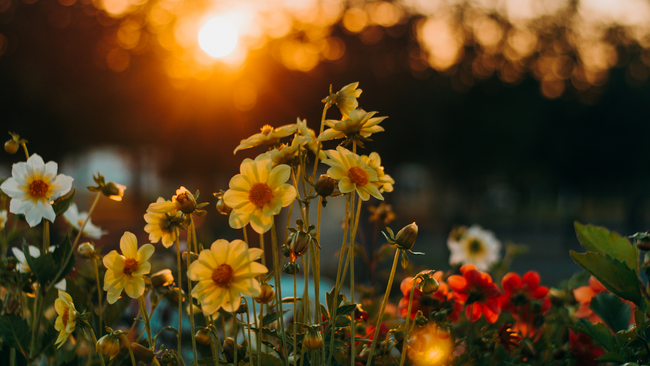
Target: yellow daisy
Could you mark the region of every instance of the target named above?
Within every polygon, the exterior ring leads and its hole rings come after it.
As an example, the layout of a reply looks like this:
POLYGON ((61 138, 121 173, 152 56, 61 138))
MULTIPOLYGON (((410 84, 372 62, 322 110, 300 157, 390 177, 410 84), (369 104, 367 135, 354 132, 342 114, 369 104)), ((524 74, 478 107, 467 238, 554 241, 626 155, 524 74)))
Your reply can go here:
MULTIPOLYGON (((158 213, 148 212, 143 216, 147 224, 144 229, 149 235, 149 239, 151 243, 158 243, 162 238, 162 243, 165 248, 172 246, 177 239, 178 235, 177 225, 175 225, 173 221, 176 217, 177 209, 173 209, 166 213, 158 213)), ((159 197, 156 203, 161 203, 166 202, 164 198, 159 197)))
POLYGON ((392 192, 393 190, 394 179, 389 175, 384 173, 384 168, 381 164, 381 159, 378 153, 374 152, 367 156, 365 155, 361 156, 362 161, 376 171, 378 180, 374 183, 381 192, 392 192))
POLYGON ((371 195, 378 199, 383 200, 383 197, 375 184, 378 180, 377 173, 374 169, 365 164, 361 158, 347 149, 340 146, 335 150, 329 150, 325 152, 329 158, 322 162, 330 166, 326 174, 339 181, 338 187, 341 193, 348 193, 356 190, 362 200, 367 201, 371 195))
POLYGON ((256 248, 248 248, 247 244, 241 240, 228 241, 221 239, 212 243, 210 249, 200 251, 199 259, 191 264, 188 270, 188 278, 199 283, 192 290, 192 296, 198 299, 204 313, 213 314, 221 308, 229 312, 234 312, 239 308, 241 295, 258 297, 261 292, 259 283, 254 277, 269 271, 265 266, 255 261, 263 254, 263 250, 256 248))
POLYGON ((323 151, 318 148, 318 142, 314 131, 308 128, 306 119, 301 120, 298 117, 296 125, 297 124, 296 134, 294 138, 294 142, 298 142, 301 146, 305 146, 311 151, 315 154, 319 153, 319 159, 324 160, 326 157, 323 151))
POLYGON ((362 91, 361 89, 357 89, 359 82, 354 82, 343 87, 340 91, 335 94, 331 93, 331 86, 330 89, 330 96, 322 100, 322 102, 328 102, 331 104, 336 104, 340 111, 343 116, 343 119, 347 118, 350 112, 358 107, 358 103, 357 98, 359 98, 362 91))
POLYGON ((250 222, 253 229, 258 233, 264 233, 271 228, 273 221, 273 216, 278 214, 282 207, 288 206, 296 198, 296 192, 294 186, 284 183, 290 178, 291 168, 283 164, 273 167, 273 162, 270 156, 266 154, 260 154, 255 160, 245 159, 240 166, 240 174, 235 175, 229 182, 230 189, 226 191, 223 198, 226 205, 232 208, 229 218, 229 225, 234 229, 242 228, 250 222))
POLYGON ((187 214, 194 212, 196 205, 195 199, 192 193, 183 186, 176 190, 176 195, 172 196, 172 201, 167 201, 159 198, 156 203, 151 203, 147 209, 147 213, 157 213, 159 214, 170 213, 176 210, 179 210, 187 214))
POLYGON ((55 344, 59 349, 66 341, 75 329, 77 320, 78 313, 75 308, 73 301, 70 295, 60 289, 58 292, 59 298, 55 300, 55 309, 58 315, 58 316, 55 322, 55 329, 60 332, 55 344))
POLYGON ((124 290, 129 297, 134 298, 138 298, 144 293, 145 287, 145 283, 142 276, 149 273, 151 266, 148 260, 154 252, 154 246, 150 244, 146 244, 138 249, 137 240, 136 236, 132 232, 125 232, 120 241, 120 247, 123 255, 121 255, 115 250, 112 251, 103 258, 103 262, 107 270, 104 281, 104 290, 107 291, 107 300, 110 305, 116 302, 124 290))
POLYGON ((324 122, 330 129, 326 130, 318 137, 317 141, 325 141, 342 138, 358 136, 365 138, 369 137, 373 133, 384 131, 384 128, 377 125, 388 117, 372 117, 378 112, 366 112, 362 109, 356 109, 351 111, 348 117, 342 121, 332 120, 325 120, 324 122))
POLYGON ((290 135, 296 131, 297 125, 293 124, 289 125, 286 125, 276 128, 269 125, 265 125, 261 128, 261 132, 253 135, 246 139, 241 141, 241 142, 234 151, 235 155, 237 151, 241 150, 264 144, 264 145, 271 146, 275 145, 279 143, 279 139, 290 135))

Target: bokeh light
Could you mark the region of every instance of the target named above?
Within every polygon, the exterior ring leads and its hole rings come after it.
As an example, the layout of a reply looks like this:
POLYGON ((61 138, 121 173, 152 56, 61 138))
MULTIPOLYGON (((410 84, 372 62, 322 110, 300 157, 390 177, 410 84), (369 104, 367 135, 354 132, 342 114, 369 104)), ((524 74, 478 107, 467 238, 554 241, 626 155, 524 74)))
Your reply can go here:
POLYGON ((233 23, 227 19, 220 17, 213 17, 200 29, 198 36, 198 41, 201 48, 212 57, 219 58, 226 56, 233 52, 238 42, 238 32, 233 23))

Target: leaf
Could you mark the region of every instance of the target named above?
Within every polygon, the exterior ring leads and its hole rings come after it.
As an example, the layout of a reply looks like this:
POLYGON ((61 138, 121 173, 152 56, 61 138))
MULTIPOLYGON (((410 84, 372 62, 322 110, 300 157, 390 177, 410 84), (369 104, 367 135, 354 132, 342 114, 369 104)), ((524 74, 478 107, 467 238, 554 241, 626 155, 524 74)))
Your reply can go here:
POLYGON ((585 226, 575 221, 574 225, 578 239, 582 245, 590 251, 598 252, 603 254, 607 254, 620 261, 624 262, 630 268, 634 270, 638 270, 637 252, 636 248, 632 245, 626 237, 622 237, 618 233, 610 231, 603 227, 594 226, 590 224, 585 226))
POLYGON ((346 315, 351 313, 357 308, 357 304, 351 304, 347 305, 343 305, 341 306, 337 309, 337 317, 340 316, 346 315))
POLYGON ((601 323, 592 324, 592 323, 584 319, 579 319, 578 322, 579 330, 592 338, 592 340, 598 343, 602 346, 609 352, 615 351, 615 342, 613 337, 610 331, 605 324, 601 323))
MULTIPOLYGON (((292 297, 285 297, 282 299, 282 303, 288 303, 293 304, 294 300, 294 298, 292 297)), ((296 301, 299 302, 301 302, 301 297, 296 297, 296 301)))
POLYGON ((53 260, 57 267, 57 270, 64 265, 66 259, 70 256, 70 259, 58 278, 54 280, 54 284, 60 281, 68 275, 74 268, 76 261, 74 254, 70 255, 73 249, 70 243, 69 236, 66 236, 63 242, 56 248, 52 254, 53 260))
MULTIPOLYGON (((262 326, 268 325, 272 323, 277 320, 280 316, 280 311, 276 311, 265 315, 264 316, 262 320, 262 326)), ((291 309, 285 309, 287 310, 283 310, 283 314, 289 311, 291 309)))
POLYGON ((629 306, 621 301, 616 295, 604 292, 602 292, 590 300, 590 308, 615 332, 627 329, 631 314, 631 310, 629 306))
POLYGON ((38 257, 32 257, 29 253, 29 247, 24 239, 23 242, 23 251, 28 265, 37 279, 40 284, 45 284, 51 281, 52 278, 55 277, 57 269, 54 262, 52 257, 52 253, 42 254, 38 257))
POLYGON ((636 272, 625 264, 607 254, 591 252, 587 252, 581 254, 570 250, 570 254, 575 263, 579 265, 588 272, 595 277, 612 293, 626 300, 632 301, 635 305, 640 306, 642 300, 636 272))
POLYGON ((608 352, 597 358, 595 360, 603 362, 604 362, 625 363, 626 361, 624 357, 622 356, 617 352, 608 352))
POLYGON ((76 191, 74 187, 72 189, 67 195, 56 200, 53 205, 53 208, 57 217, 66 212, 70 206, 73 201, 76 191))
POLYGON ((4 344, 19 350, 24 354, 28 347, 30 339, 30 328, 25 320, 14 314, 7 314, 0 317, 0 334, 4 344))
POLYGON ((406 251, 402 251, 401 254, 401 266, 405 269, 407 268, 409 263, 409 259, 406 253, 406 251))

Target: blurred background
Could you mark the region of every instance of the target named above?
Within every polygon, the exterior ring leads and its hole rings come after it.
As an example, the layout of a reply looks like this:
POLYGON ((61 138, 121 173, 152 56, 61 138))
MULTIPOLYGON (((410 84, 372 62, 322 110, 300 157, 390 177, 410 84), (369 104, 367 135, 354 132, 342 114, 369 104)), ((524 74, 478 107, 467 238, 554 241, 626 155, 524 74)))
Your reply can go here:
MULTIPOLYGON (((278 127, 306 117, 310 128, 318 130, 324 97, 351 82, 361 82, 360 107, 390 118, 381 123, 387 132, 375 134, 362 153, 379 152, 385 171, 396 179, 395 192, 384 195, 397 216, 390 226, 395 230, 416 220, 421 232, 415 249, 428 255, 415 261, 420 268, 448 269, 447 235, 454 225, 478 224, 493 231, 502 243, 528 244, 529 250, 512 264, 515 271, 538 270, 544 284, 553 285, 578 270, 567 251, 580 248, 573 229, 574 220, 606 226, 626 236, 647 229, 650 218, 648 199, 650 121, 648 117, 650 50, 650 2, 643 0, 407 0, 392 1, 338 0, 0 0, 0 133, 15 132, 28 140, 30 152, 59 163, 59 172, 73 176, 80 211, 88 211, 92 197, 85 189, 96 172, 128 187, 122 203, 102 199, 92 221, 110 232, 96 243, 109 249, 115 247, 125 229, 137 234, 141 243, 148 242, 143 215, 148 205, 162 195, 169 200, 179 186, 201 191, 200 202, 210 201, 208 216, 200 222, 199 235, 205 245, 218 238, 235 239, 242 234, 228 227, 227 218, 216 213, 212 193, 226 188, 243 159, 263 152, 261 147, 232 154, 239 142, 267 124, 278 127)), ((323 239, 323 269, 332 274, 341 237, 338 230, 345 203, 332 198, 324 224, 332 235, 323 239)), ((376 232, 368 211, 363 210, 359 243, 370 249, 376 232)), ((25 156, 0 154, 0 177, 9 177, 12 165, 25 156)), ((54 231, 62 235, 68 227, 58 219, 54 231)), ((368 273, 362 268, 356 278, 368 283, 368 273)), ((335 107, 327 117, 341 118, 335 107)))

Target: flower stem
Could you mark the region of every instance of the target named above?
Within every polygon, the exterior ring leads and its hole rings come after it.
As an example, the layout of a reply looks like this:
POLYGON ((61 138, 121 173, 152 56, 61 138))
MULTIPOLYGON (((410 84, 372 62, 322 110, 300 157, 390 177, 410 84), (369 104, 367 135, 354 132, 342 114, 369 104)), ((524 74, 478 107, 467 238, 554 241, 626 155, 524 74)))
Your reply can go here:
MULTIPOLYGON (((257 360, 257 366, 261 366, 261 343, 262 337, 261 339, 262 332, 260 326, 261 325, 257 316, 257 312, 255 302, 252 302, 253 313, 254 319, 254 323, 257 330, 256 340, 257 360)), ((260 304, 261 309, 262 309, 264 304, 260 304)))
POLYGON ((414 292, 416 285, 416 281, 413 281, 411 287, 406 318, 405 322, 403 346, 401 354, 400 362, 400 366, 404 365, 405 358, 407 347, 407 342, 409 330, 409 321, 411 317, 411 313, 414 294, 414 292))
POLYGON ((138 300, 141 312, 145 326, 147 334, 148 343, 150 348, 153 349, 155 348, 155 345, 153 344, 151 331, 149 318, 145 302, 144 295, 138 298, 138 300))
POLYGON ((41 294, 41 290, 42 288, 40 284, 35 286, 35 294, 33 314, 32 329, 32 334, 30 350, 30 356, 33 358, 36 350, 37 337, 39 330, 40 326, 40 322, 42 317, 44 298, 46 294, 41 294))
MULTIPOLYGON (((188 284, 188 292, 189 308, 190 318, 191 334, 193 354, 193 363, 195 366, 198 365, 197 353, 196 344, 195 334, 194 313, 192 297, 192 284, 189 276, 187 276, 188 284)), ((188 272, 191 264, 191 242, 192 230, 189 230, 187 234, 187 267, 188 272)), ((193 220, 190 221, 190 227, 194 226, 193 225, 193 220)))
POLYGON ((98 329, 98 333, 101 338, 102 335, 102 328, 103 330, 102 323, 103 306, 102 293, 102 289, 100 281, 97 259, 93 254, 93 260, 95 276, 97 284, 98 300, 98 304, 99 308, 98 313, 99 318, 98 329))
POLYGON ((281 269, 279 257, 277 237, 275 222, 275 218, 274 217, 271 229, 271 241, 273 260, 276 289, 276 298, 279 314, 278 318, 280 327, 280 334, 282 334, 282 339, 283 353, 285 356, 283 359, 285 366, 288 366, 287 350, 285 332, 284 315, 282 303, 281 284, 281 269))
POLYGON ((370 366, 371 365, 375 348, 385 308, 386 307, 391 290, 395 274, 398 261, 399 261, 400 249, 396 249, 395 255, 387 287, 380 309, 380 312, 378 317, 376 326, 369 354, 368 360, 366 366, 370 366))
POLYGON ((234 333, 233 339, 234 337, 234 359, 233 366, 238 366, 238 356, 239 352, 238 335, 238 326, 237 317, 236 313, 233 313, 233 319, 232 317, 234 333))
POLYGON ((178 323, 177 346, 177 356, 179 359, 182 358, 181 354, 182 332, 182 317, 183 313, 182 308, 184 302, 182 292, 181 286, 182 280, 182 261, 180 249, 180 237, 177 227, 176 230, 176 245, 178 273, 177 272, 178 295, 178 323))
POLYGON ((129 352, 132 364, 132 366, 136 366, 137 365, 133 352, 131 348, 130 342, 127 337, 123 334, 120 334, 120 338, 125 344, 129 352))
POLYGON ((96 354, 97 354, 101 364, 101 366, 105 366, 105 364, 102 356, 100 352, 98 352, 97 345, 97 339, 92 328, 88 323, 87 326, 84 327, 88 332, 90 335, 92 339, 96 354))
MULTIPOLYGON (((249 312, 249 305, 248 301, 246 297, 242 297, 243 301, 246 303, 246 307, 247 311, 246 314, 248 333, 248 346, 249 362, 249 366, 253 366, 253 360, 252 345, 251 330, 251 326, 249 312)), ((243 313, 241 316, 243 322, 243 313)), ((255 306, 253 302, 253 307, 255 306)))
POLYGON ((293 351, 294 355, 294 366, 298 365, 297 364, 298 353, 297 352, 297 339, 296 341, 297 329, 298 316, 297 311, 297 273, 293 273, 293 305, 294 309, 293 322, 293 337, 294 347, 293 351))
MULTIPOLYGON (((315 323, 321 323, 320 302, 320 261, 316 259, 320 259, 320 250, 312 241, 312 246, 311 257, 313 269, 314 277, 315 305, 315 323)), ((323 196, 319 196, 318 202, 317 213, 316 238, 318 243, 320 243, 320 230, 321 212, 323 196)), ((325 347, 321 345, 322 351, 322 359, 325 360, 325 347)))
POLYGON ((45 219, 43 221, 43 246, 42 253, 44 254, 48 253, 49 249, 50 239, 49 220, 45 219))
POLYGON ((29 159, 29 155, 27 147, 25 142, 22 142, 21 145, 23 147, 27 161, 29 159))
MULTIPOLYGON (((357 210, 350 239, 350 249, 348 257, 350 262, 350 288, 351 300, 354 304, 355 300, 354 290, 355 286, 355 277, 354 264, 355 258, 354 251, 354 247, 359 221, 362 203, 360 198, 357 204, 357 210)), ((355 340, 356 336, 356 323, 354 318, 354 314, 352 314, 351 325, 351 366, 355 366, 355 360, 356 352, 355 348, 356 344, 355 340)), ((351 199, 351 213, 354 209, 355 201, 355 195, 351 193, 350 201, 351 199)))

